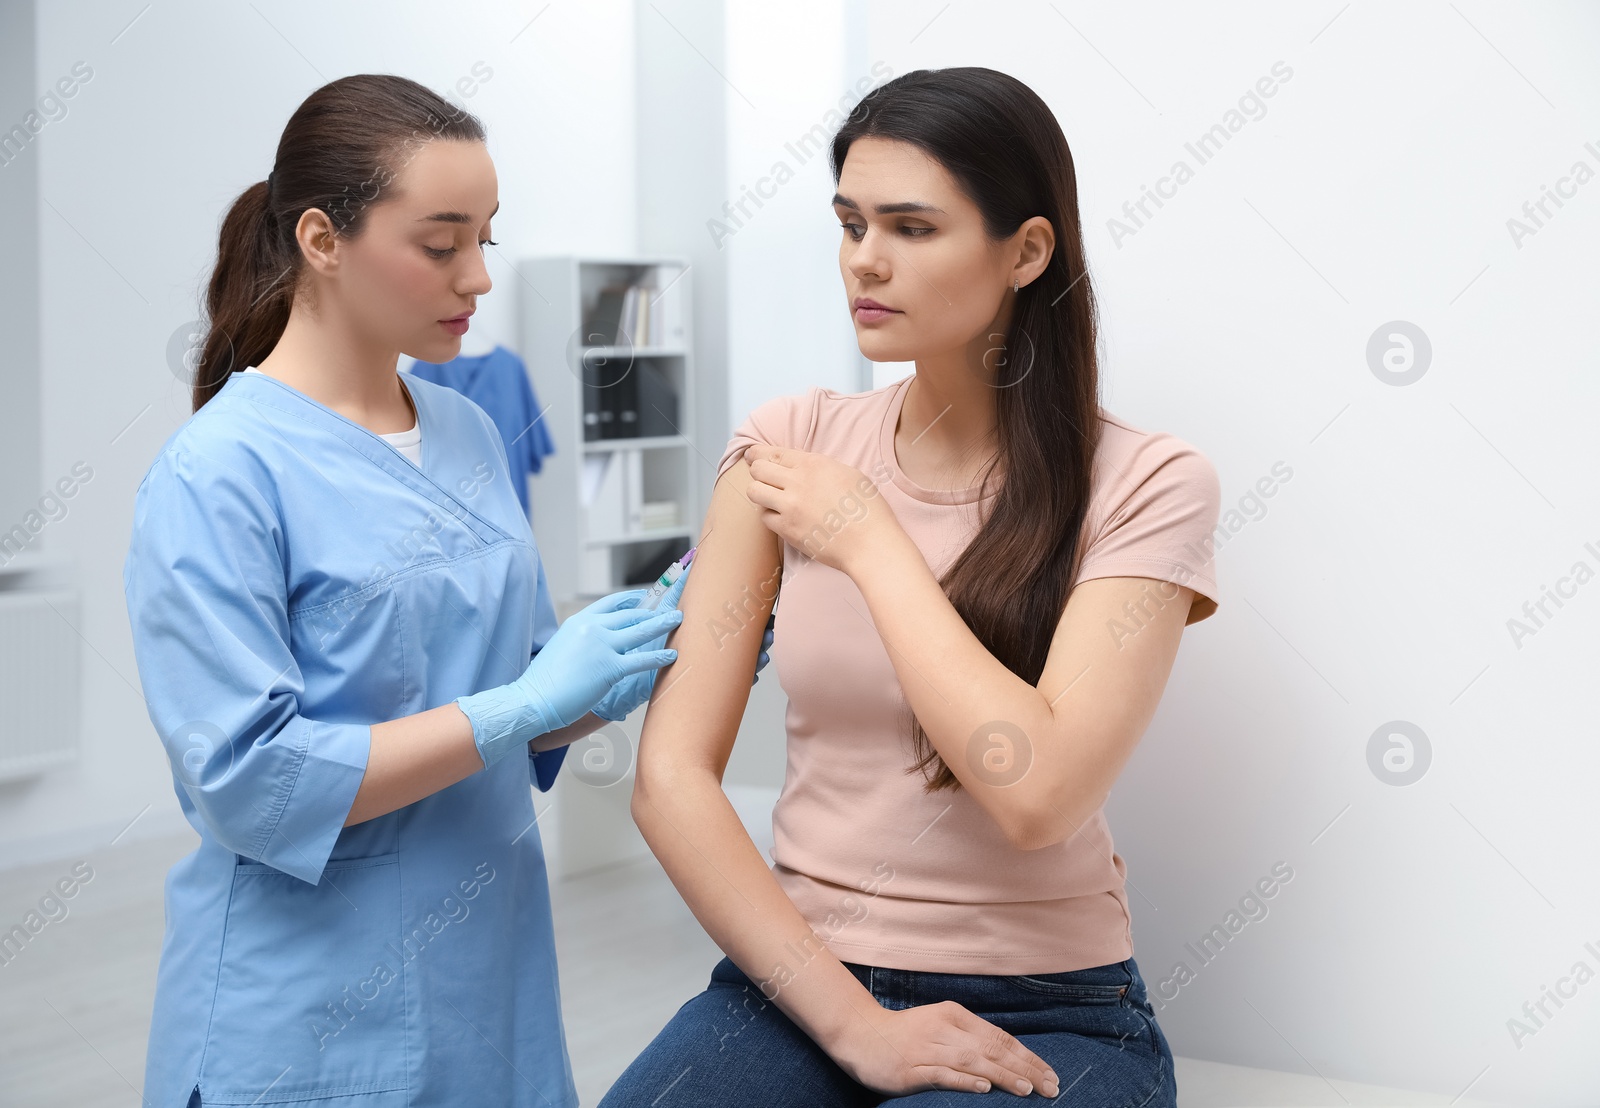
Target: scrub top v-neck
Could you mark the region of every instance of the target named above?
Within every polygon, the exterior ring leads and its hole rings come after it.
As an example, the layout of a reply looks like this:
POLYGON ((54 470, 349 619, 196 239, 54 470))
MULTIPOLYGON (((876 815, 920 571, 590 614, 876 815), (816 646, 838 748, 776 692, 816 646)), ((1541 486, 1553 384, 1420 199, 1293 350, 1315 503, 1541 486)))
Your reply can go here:
MULTIPOLYGON (((421 429, 419 420, 412 428, 404 431, 387 433, 378 433, 378 436, 393 446, 405 457, 420 469, 421 467, 421 429)), ((240 372, 266 375, 257 367, 248 367, 240 372)))
POLYGON ((461 394, 418 378, 406 380, 428 448, 419 467, 382 438, 267 374, 238 372, 166 442, 138 489, 124 581, 138 667, 151 719, 168 755, 176 798, 201 841, 166 877, 166 923, 147 1058, 145 1100, 185 1106, 197 1087, 203 1104, 311 1104, 366 1108, 473 1103, 564 1108, 578 1103, 562 1027, 545 863, 530 784, 548 790, 566 750, 505 760, 399 810, 347 827, 343 825, 367 767, 372 727, 517 678, 558 626, 541 561, 510 480, 503 443, 488 415, 461 394))

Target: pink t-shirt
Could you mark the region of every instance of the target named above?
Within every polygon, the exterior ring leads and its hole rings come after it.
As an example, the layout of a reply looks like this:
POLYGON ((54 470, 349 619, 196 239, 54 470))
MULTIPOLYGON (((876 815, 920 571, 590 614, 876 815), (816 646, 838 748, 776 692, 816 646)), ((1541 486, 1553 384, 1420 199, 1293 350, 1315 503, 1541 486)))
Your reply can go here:
MULTIPOLYGON (((911 774, 910 711, 864 598, 850 578, 785 543, 772 658, 787 698, 787 774, 774 813, 773 874, 817 935, 840 960, 890 968, 953 973, 1019 974, 1064 972, 1123 960, 1133 955, 1124 861, 1115 853, 1102 809, 1063 843, 1032 851, 1017 850, 965 789, 924 792, 922 773, 911 774)), ((1220 484, 1207 457, 1173 435, 1136 429, 1100 408, 1103 426, 1086 522, 1083 566, 1077 580, 1131 575, 1174 581, 1197 591, 1189 623, 1215 612, 1217 591, 1211 554, 1220 507, 1220 484)), ((909 378, 857 395, 816 387, 803 395, 777 397, 757 407, 735 432, 718 467, 719 478, 754 442, 813 451, 844 460, 872 479, 936 576, 942 575, 978 530, 979 489, 935 490, 920 487, 900 471, 892 443, 909 378)))

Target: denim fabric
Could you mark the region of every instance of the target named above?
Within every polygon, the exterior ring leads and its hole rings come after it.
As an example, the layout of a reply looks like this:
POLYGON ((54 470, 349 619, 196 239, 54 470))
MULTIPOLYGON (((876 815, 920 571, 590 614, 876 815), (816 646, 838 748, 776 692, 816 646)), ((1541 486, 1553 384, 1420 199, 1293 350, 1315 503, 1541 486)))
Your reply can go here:
POLYGON ((855 1082, 797 1027, 726 957, 714 966, 707 990, 687 1001, 601 1100, 601 1108, 806 1108, 889 1105, 905 1108, 1048 1103, 1106 1108, 1174 1108, 1176 1088, 1171 1051, 1157 1023, 1135 960, 1046 975, 973 975, 907 971, 844 963, 882 1006, 897 1010, 951 999, 1014 1035, 1056 1070, 1061 1093, 1053 1102, 1038 1094, 1025 1098, 997 1090, 984 1094, 938 1090, 887 1098, 855 1082))

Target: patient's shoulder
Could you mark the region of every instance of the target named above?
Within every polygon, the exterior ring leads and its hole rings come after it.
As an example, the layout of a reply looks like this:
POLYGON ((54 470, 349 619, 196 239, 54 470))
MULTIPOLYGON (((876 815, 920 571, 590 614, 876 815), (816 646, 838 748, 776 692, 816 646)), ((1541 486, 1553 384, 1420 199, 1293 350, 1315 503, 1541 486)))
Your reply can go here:
POLYGON ((850 445, 875 440, 896 390, 904 384, 903 380, 871 390, 849 393, 823 386, 812 386, 804 392, 775 396, 753 409, 732 435, 717 468, 719 477, 740 459, 748 447, 757 443, 844 456, 850 453, 850 445))
POLYGON ((742 459, 746 449, 755 444, 803 448, 803 443, 809 436, 811 418, 820 389, 814 386, 804 393, 774 396, 752 410, 734 431, 718 464, 717 473, 719 477, 742 459))

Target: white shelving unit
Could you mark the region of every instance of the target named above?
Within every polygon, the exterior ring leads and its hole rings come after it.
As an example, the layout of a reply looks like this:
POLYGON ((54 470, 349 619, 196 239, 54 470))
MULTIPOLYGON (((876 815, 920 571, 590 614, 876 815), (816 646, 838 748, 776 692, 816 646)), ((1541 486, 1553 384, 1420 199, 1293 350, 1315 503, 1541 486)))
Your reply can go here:
MULTIPOLYGON (((695 382, 688 261, 679 257, 532 257, 518 263, 520 348, 557 448, 529 483, 532 526, 559 619, 594 597, 646 584, 692 545, 700 524, 692 442, 695 382), (633 436, 586 439, 584 415, 600 388, 625 380, 625 373, 676 395, 676 411, 649 411, 641 390, 633 436), (656 334, 654 344, 590 333, 603 288, 648 284, 656 290, 646 297, 652 312, 672 323, 671 334, 656 334), (677 504, 675 514, 665 522, 648 517, 649 505, 677 504)), ((632 765, 644 714, 642 709, 620 723, 607 726, 570 750, 552 801, 554 810, 542 824, 551 878, 561 878, 650 853, 629 815, 632 765), (599 742, 630 763, 615 782, 574 772, 594 759, 599 742)))
POLYGON ((693 470, 694 373, 688 261, 670 257, 609 258, 564 256, 526 259, 519 264, 521 347, 557 448, 530 486, 531 523, 557 605, 646 584, 693 543, 700 517, 693 470), (592 326, 603 289, 631 285, 646 286, 649 310, 666 323, 652 345, 636 341, 627 322, 621 335, 598 334, 592 326), (615 387, 631 376, 639 390, 638 423, 628 427, 648 434, 585 439, 585 411, 594 408, 603 389, 615 387), (675 407, 651 403, 652 390, 675 396, 675 407))

